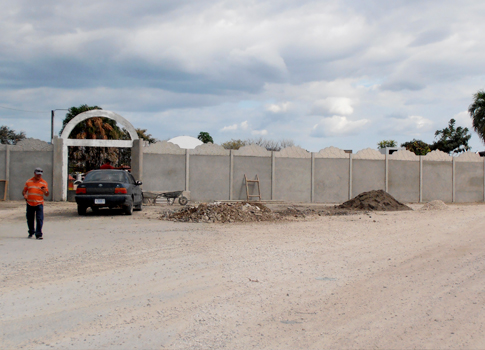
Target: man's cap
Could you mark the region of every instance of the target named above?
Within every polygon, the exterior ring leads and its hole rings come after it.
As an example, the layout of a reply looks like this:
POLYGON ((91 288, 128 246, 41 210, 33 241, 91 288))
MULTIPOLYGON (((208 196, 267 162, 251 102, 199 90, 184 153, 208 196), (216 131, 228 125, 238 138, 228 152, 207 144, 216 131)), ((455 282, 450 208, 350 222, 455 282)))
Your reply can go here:
POLYGON ((39 167, 35 169, 34 173, 37 174, 43 174, 43 172, 42 168, 39 167))

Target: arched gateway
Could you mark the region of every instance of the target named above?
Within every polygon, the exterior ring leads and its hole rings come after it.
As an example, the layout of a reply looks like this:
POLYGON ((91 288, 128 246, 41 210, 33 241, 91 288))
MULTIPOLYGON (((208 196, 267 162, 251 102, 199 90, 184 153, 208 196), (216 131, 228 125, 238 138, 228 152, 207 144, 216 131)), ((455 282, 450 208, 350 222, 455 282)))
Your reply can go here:
POLYGON ((53 180, 54 200, 67 200, 68 166, 68 146, 74 146, 97 147, 115 147, 132 148, 132 172, 136 179, 141 181, 142 173, 141 167, 142 159, 142 151, 140 141, 135 129, 130 122, 121 116, 111 111, 103 110, 92 110, 79 114, 66 125, 60 137, 54 137, 53 141, 54 147, 54 164, 55 164, 53 180), (111 119, 122 125, 129 133, 131 140, 113 140, 91 139, 68 139, 69 135, 76 125, 85 120, 94 117, 102 117, 111 119))

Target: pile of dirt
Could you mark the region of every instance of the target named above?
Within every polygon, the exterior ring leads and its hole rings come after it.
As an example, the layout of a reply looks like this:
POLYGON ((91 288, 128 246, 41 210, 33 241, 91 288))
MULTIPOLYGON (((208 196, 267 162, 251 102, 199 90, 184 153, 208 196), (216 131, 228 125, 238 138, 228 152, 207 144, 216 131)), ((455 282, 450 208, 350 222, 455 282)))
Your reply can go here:
POLYGON ((398 201, 388 193, 382 190, 372 190, 374 191, 364 192, 360 194, 354 198, 336 207, 340 209, 357 210, 387 211, 395 211, 412 210, 411 208, 403 204, 398 201))
POLYGON ((439 200, 433 200, 423 205, 423 207, 419 210, 446 210, 448 207, 443 201, 439 200))
POLYGON ((217 202, 215 203, 203 203, 193 206, 187 206, 177 211, 167 212, 162 215, 160 219, 181 222, 208 223, 246 222, 265 221, 273 221, 278 220, 280 216, 274 213, 264 205, 260 203, 223 203, 217 202))

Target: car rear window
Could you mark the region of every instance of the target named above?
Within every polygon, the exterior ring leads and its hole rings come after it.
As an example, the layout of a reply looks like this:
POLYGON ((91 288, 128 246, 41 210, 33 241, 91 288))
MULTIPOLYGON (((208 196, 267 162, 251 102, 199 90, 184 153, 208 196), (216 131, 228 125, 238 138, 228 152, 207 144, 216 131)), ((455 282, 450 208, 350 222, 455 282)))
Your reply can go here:
POLYGON ((121 171, 114 172, 107 170, 102 170, 104 171, 91 172, 87 174, 84 180, 86 182, 102 181, 111 182, 122 182, 126 183, 126 175, 121 171))

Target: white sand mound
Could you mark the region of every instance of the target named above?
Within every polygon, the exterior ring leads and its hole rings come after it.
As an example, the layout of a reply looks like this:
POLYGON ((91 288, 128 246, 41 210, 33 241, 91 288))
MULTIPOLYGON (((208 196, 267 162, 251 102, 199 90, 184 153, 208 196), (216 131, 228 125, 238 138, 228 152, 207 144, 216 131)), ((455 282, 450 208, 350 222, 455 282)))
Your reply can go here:
POLYGON ((419 210, 446 210, 448 207, 443 201, 439 200, 434 200, 432 201, 427 203, 423 205, 423 207, 419 210))

